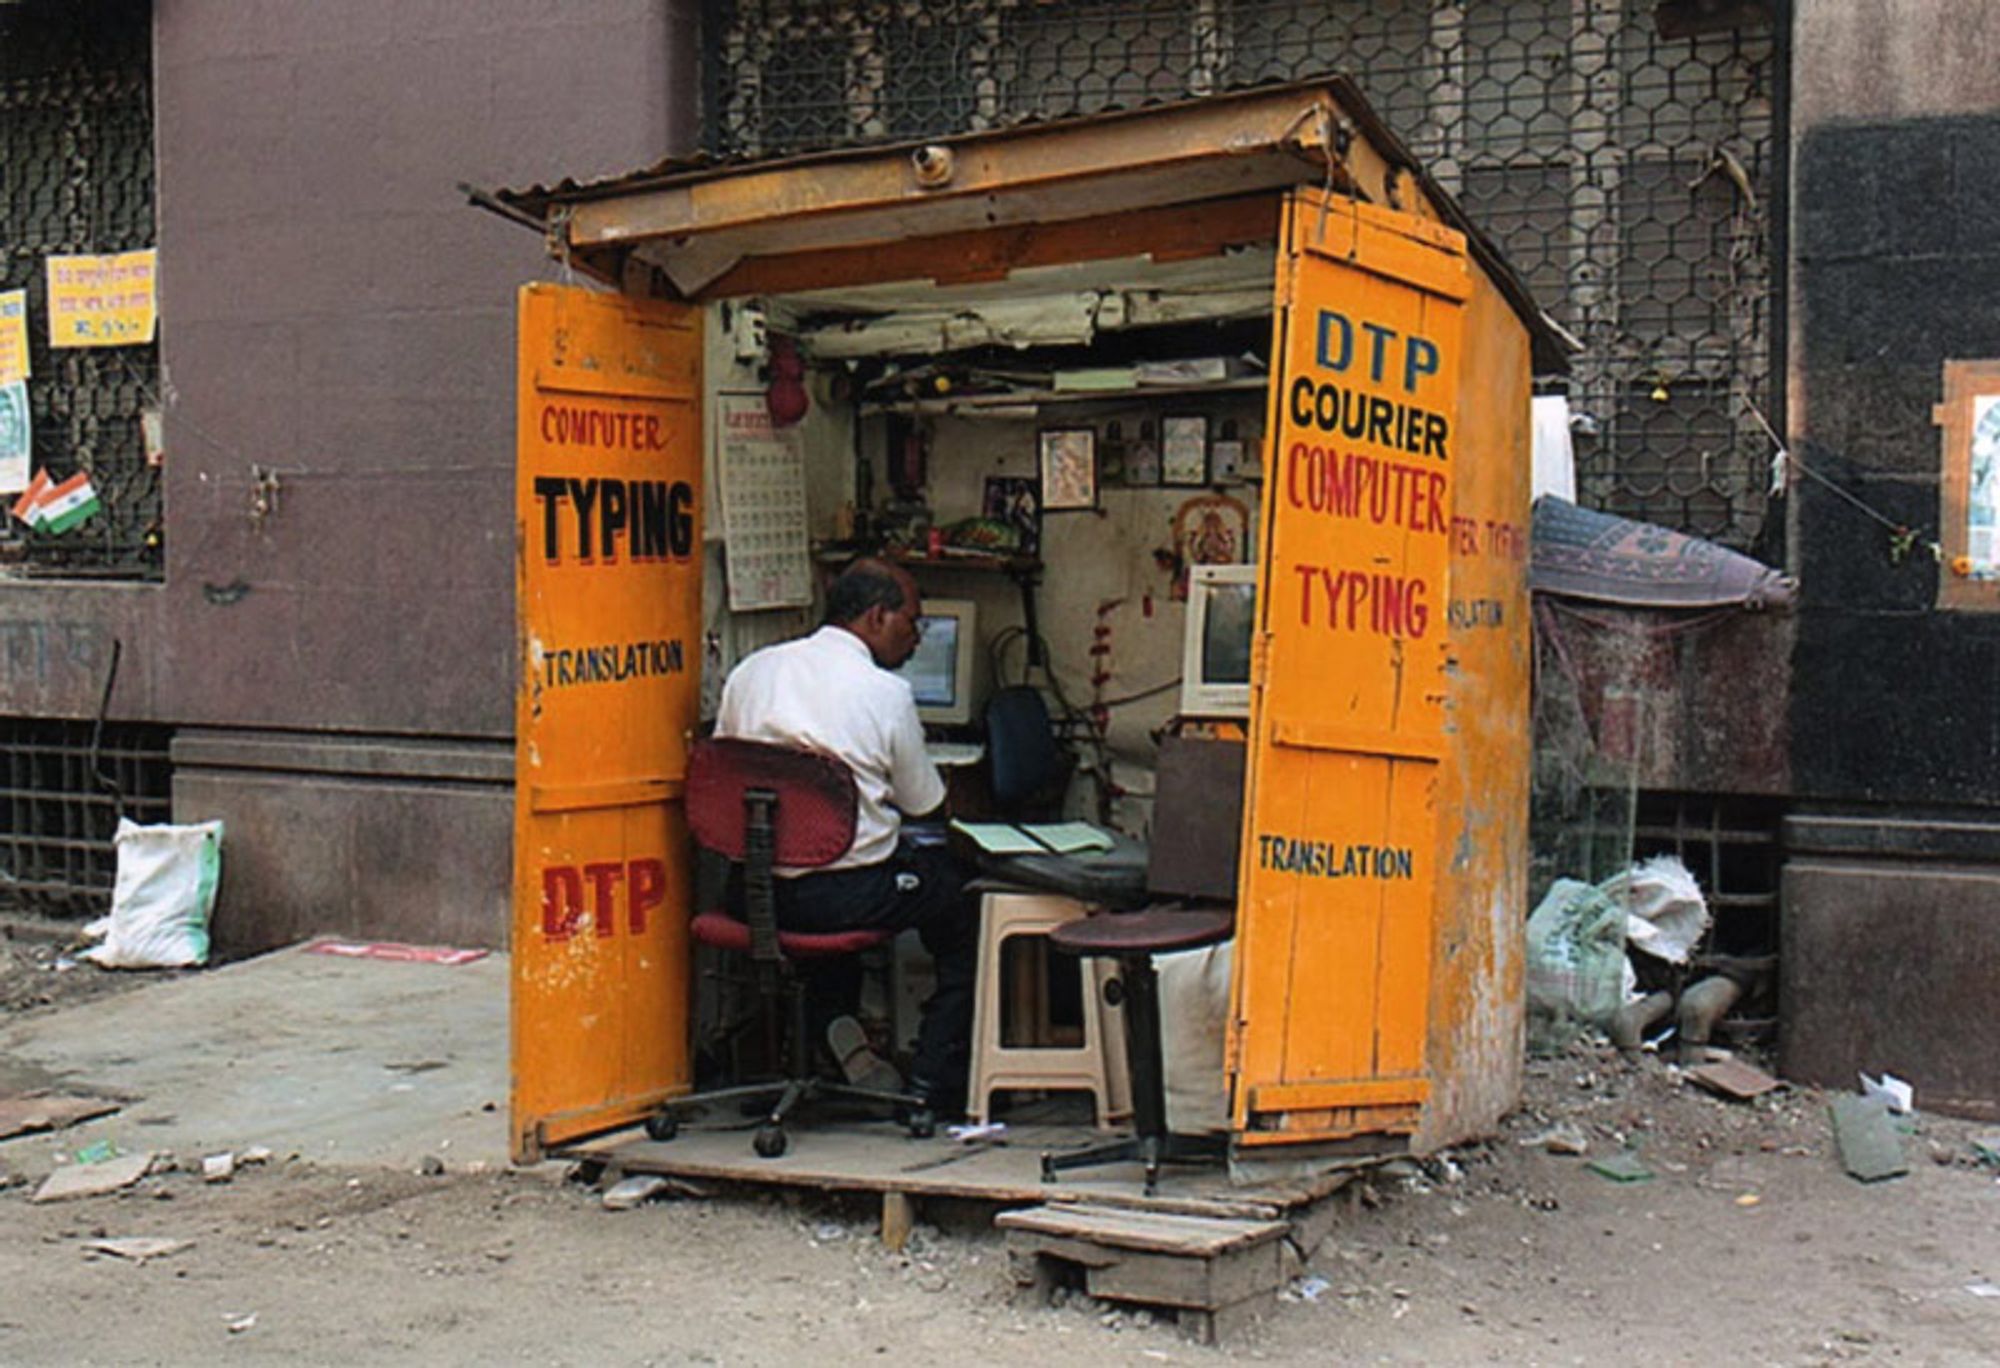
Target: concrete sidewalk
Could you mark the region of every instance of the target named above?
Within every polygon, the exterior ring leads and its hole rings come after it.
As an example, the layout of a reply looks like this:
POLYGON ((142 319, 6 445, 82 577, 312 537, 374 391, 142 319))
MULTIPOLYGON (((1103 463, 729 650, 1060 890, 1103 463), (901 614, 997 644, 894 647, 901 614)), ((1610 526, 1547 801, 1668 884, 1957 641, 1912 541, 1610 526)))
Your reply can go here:
POLYGON ((508 1077, 508 959, 502 954, 459 966, 340 958, 294 948, 0 1026, 0 1079, 129 1099, 120 1113, 57 1133, 22 1137, 0 1144, 0 1162, 23 1172, 45 1171, 56 1154, 108 1137, 125 1150, 172 1150, 182 1157, 259 1145, 319 1162, 413 1167, 430 1154, 453 1166, 505 1163, 508 1077))

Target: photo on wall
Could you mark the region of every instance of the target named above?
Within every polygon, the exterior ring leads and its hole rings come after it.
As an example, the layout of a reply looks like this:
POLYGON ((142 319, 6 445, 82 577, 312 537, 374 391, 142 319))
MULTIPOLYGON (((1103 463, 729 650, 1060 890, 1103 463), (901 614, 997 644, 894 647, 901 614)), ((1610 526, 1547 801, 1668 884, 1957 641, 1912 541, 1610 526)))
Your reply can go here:
POLYGON ((1012 529, 1015 537, 1014 548, 1018 553, 1031 556, 1039 554, 1041 511, 1039 484, 1036 479, 1014 476, 990 476, 986 478, 982 515, 985 520, 1002 524, 1012 529))
POLYGON ((1209 475, 1208 422, 1203 415, 1181 415, 1163 417, 1161 441, 1161 484, 1176 486, 1199 486, 1207 483, 1209 475))

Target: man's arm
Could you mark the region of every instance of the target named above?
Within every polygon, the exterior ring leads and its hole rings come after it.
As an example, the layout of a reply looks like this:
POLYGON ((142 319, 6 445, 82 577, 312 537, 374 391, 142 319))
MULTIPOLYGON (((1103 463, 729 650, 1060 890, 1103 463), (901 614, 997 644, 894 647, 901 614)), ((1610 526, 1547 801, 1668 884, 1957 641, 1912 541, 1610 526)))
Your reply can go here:
POLYGON ((892 800, 899 811, 912 820, 924 820, 944 812, 948 789, 925 747, 922 725, 916 710, 914 699, 905 692, 891 724, 889 773, 892 800))

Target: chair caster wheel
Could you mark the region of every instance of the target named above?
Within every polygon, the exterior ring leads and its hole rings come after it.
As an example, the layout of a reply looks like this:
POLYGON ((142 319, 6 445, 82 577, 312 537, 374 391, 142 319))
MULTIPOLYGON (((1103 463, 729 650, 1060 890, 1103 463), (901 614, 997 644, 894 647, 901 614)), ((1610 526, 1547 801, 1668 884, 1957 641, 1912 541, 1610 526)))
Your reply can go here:
POLYGON ((758 1129, 753 1139, 753 1149, 760 1158, 774 1159, 781 1156, 787 1151, 788 1139, 785 1131, 780 1125, 766 1124, 758 1129))
POLYGON ((670 1113, 661 1112, 649 1116, 644 1123, 644 1131, 651 1140, 662 1142, 671 1141, 677 1136, 680 1126, 680 1120, 670 1113))
POLYGON ((937 1127, 935 1111, 927 1107, 919 1107, 908 1112, 905 1123, 909 1137, 915 1140, 926 1140, 934 1137, 937 1127))

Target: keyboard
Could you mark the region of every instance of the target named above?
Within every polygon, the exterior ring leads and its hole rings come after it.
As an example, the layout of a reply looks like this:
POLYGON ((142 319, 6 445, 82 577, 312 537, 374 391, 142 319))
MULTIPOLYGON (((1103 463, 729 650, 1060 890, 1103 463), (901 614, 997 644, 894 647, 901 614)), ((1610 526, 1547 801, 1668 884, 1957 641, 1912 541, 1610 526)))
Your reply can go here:
POLYGON ((925 749, 932 762, 940 768, 959 767, 974 765, 984 758, 986 748, 982 742, 965 742, 927 741, 925 749))

